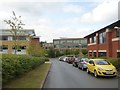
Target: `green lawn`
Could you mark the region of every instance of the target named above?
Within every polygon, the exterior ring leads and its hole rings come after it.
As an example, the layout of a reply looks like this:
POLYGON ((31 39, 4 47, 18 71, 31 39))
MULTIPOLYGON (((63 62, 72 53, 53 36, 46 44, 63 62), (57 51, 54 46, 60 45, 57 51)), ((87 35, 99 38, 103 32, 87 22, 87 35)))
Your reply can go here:
POLYGON ((3 88, 40 88, 42 83, 43 83, 43 81, 45 78, 45 76, 50 67, 51 64, 50 63, 46 63, 44 64, 29 72, 25 74, 21 77, 12 81, 3 88))

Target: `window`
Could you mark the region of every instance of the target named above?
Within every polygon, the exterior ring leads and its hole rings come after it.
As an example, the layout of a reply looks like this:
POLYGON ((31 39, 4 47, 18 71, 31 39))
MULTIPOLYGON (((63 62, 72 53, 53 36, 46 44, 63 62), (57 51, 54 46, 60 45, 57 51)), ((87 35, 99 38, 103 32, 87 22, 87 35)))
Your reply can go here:
POLYGON ((106 32, 102 32, 104 33, 100 33, 99 36, 99 44, 107 43, 106 42, 106 32))
POLYGON ((80 43, 79 40, 73 40, 73 43, 76 44, 80 43))
POLYGON ((8 40, 8 36, 2 36, 2 40, 8 40))
POLYGON ((59 48, 59 45, 54 45, 54 48, 59 48))
POLYGON ((67 43, 72 43, 72 40, 67 40, 67 43))
POLYGON ((120 58, 120 52, 117 52, 117 57, 120 58))
POLYGON ((86 44, 87 42, 87 40, 81 40, 81 44, 86 44))
POLYGON ((26 40, 26 37, 24 36, 19 36, 19 40, 26 40))
POLYGON ((94 36, 94 43, 96 43, 96 36, 94 36))
POLYGON ((94 57, 96 57, 96 52, 94 52, 94 57))
POLYGON ((99 52, 98 55, 100 57, 106 57, 106 52, 99 52))
POLYGON ((59 44, 59 41, 54 41, 54 44, 59 44))
POLYGON ((120 29, 117 29, 116 32, 116 37, 120 37, 120 29))
POLYGON ((89 57, 92 57, 92 52, 89 52, 89 57))
POLYGON ((66 48, 66 46, 62 45, 60 45, 60 48, 66 48))
POLYGON ((89 42, 92 43, 92 38, 91 39, 90 37, 89 42))
POLYGON ((72 43, 71 46, 69 43, 68 48, 73 48, 73 47, 72 43))
POLYGON ((62 40, 61 39, 60 44, 65 44, 66 42, 66 40, 62 40))
POLYGON ((83 44, 82 43, 81 48, 87 48, 87 44, 83 44))
POLYGON ((77 45, 74 45, 74 48, 79 48, 79 45, 75 44, 77 45))

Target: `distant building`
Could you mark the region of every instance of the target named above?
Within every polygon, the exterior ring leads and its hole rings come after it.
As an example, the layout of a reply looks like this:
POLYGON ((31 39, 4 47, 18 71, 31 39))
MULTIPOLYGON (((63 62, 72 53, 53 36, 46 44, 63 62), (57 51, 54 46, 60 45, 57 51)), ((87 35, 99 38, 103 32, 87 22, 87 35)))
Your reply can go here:
POLYGON ((54 48, 54 47, 53 43, 44 43, 43 47, 44 47, 45 50, 49 50, 50 48, 54 48))
POLYGON ((86 36, 84 37, 87 38, 88 48, 87 47, 88 51, 88 56, 90 57, 94 57, 92 58, 97 57, 107 57, 107 58, 111 57, 116 58, 120 58, 120 20, 119 20, 115 22, 110 25, 107 26, 93 33, 86 36))
POLYGON ((53 39, 53 41, 54 49, 57 50, 62 51, 72 49, 78 49, 78 50, 82 48, 82 49, 85 48, 86 50, 87 46, 87 40, 84 38, 62 38, 58 39, 53 39))
MULTIPOLYGON (((19 47, 18 51, 17 49, 17 54, 26 54, 27 52, 26 53, 26 49, 30 44, 30 42, 35 43, 39 43, 39 37, 35 36, 35 33, 33 29, 27 29, 23 30, 20 30, 20 32, 16 32, 20 34, 16 37, 18 38, 17 44, 19 47)), ((15 38, 11 32, 9 31, 11 30, 5 29, 1 29, 0 32, 0 53, 5 53, 14 54, 15 52, 15 38)))

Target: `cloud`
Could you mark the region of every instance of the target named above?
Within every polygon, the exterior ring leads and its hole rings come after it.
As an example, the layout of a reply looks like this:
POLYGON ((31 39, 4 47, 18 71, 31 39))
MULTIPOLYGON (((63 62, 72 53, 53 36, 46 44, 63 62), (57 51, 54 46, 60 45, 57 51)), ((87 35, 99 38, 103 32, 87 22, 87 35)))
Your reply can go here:
POLYGON ((117 15, 118 11, 118 0, 116 0, 107 2, 106 1, 100 4, 90 12, 87 13, 82 16, 80 20, 82 20, 79 22, 90 23, 94 23, 103 22, 107 22, 115 20, 117 20, 117 17, 118 13, 117 15))
POLYGON ((63 11, 69 13, 81 13, 82 12, 82 8, 80 6, 71 4, 67 4, 69 5, 64 6, 63 11))

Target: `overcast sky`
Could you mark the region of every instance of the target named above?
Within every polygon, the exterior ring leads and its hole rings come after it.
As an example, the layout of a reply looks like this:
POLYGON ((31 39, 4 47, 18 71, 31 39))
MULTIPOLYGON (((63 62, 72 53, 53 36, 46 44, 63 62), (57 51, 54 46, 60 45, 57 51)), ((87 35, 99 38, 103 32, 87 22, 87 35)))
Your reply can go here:
POLYGON ((23 27, 26 29, 34 29, 37 36, 40 36, 41 41, 53 42, 53 39, 57 39, 61 37, 72 38, 81 38, 85 36, 110 24, 118 20, 118 4, 119 0, 22 0, 18 2, 17 0, 0 0, 0 27, 1 29, 6 28, 10 28, 2 21, 5 19, 9 19, 12 15, 12 11, 16 11, 15 12, 17 16, 22 16, 22 20, 26 25, 23 27))

